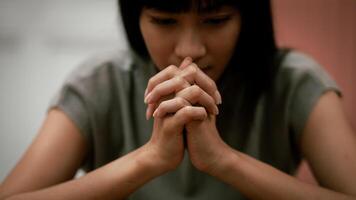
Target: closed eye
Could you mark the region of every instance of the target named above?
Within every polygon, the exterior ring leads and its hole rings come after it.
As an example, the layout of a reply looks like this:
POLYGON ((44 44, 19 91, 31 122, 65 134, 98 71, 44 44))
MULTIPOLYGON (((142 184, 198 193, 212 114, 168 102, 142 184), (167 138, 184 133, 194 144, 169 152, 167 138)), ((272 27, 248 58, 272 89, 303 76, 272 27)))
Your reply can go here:
POLYGON ((231 18, 231 16, 224 16, 222 17, 217 17, 207 18, 203 20, 204 23, 213 25, 217 25, 222 24, 230 20, 231 18))
POLYGON ((167 18, 155 17, 151 16, 151 20, 150 21, 155 24, 160 25, 172 25, 177 23, 177 21, 175 19, 171 18, 167 18))

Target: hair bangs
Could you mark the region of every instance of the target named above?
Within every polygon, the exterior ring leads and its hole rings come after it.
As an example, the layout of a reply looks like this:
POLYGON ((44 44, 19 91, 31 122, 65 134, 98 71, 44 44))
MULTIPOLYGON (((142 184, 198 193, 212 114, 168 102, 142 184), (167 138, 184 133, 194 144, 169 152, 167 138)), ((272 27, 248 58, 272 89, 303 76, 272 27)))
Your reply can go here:
POLYGON ((217 10, 223 6, 231 6, 238 7, 238 0, 140 0, 140 2, 143 7, 155 9, 162 11, 169 12, 177 13, 186 12, 190 10, 196 10, 199 12, 208 12, 217 10))

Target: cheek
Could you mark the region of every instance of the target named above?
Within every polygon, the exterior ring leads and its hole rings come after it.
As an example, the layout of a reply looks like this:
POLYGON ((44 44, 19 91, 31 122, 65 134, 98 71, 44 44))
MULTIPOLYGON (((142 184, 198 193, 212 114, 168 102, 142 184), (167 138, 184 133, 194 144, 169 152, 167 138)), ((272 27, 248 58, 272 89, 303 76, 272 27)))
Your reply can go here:
POLYGON ((168 59, 171 51, 170 51, 172 44, 168 41, 172 41, 168 39, 167 40, 167 35, 161 32, 156 30, 148 25, 149 26, 142 25, 141 30, 144 40, 145 43, 150 56, 157 67, 161 70, 168 66, 169 64, 168 59))
POLYGON ((220 31, 213 36, 215 37, 208 39, 211 41, 209 49, 210 53, 214 61, 213 62, 214 68, 209 75, 212 79, 216 81, 221 75, 224 71, 234 52, 239 35, 239 27, 235 25, 232 27, 228 27, 224 29, 220 29, 220 31), (216 39, 219 38, 221 39, 216 39))
POLYGON ((231 27, 223 32, 224 35, 222 37, 226 39, 223 40, 223 44, 220 44, 225 46, 224 51, 227 52, 232 52, 235 48, 237 41, 239 37, 240 30, 238 25, 231 27))
POLYGON ((214 36, 216 37, 211 40, 215 42, 214 43, 211 47, 210 45, 210 50, 214 56, 216 60, 217 61, 222 65, 226 65, 230 59, 235 49, 237 41, 239 34, 239 30, 237 27, 227 28, 226 29, 226 30, 221 31, 218 36, 214 36), (222 38, 220 39, 215 39, 217 38, 222 38))

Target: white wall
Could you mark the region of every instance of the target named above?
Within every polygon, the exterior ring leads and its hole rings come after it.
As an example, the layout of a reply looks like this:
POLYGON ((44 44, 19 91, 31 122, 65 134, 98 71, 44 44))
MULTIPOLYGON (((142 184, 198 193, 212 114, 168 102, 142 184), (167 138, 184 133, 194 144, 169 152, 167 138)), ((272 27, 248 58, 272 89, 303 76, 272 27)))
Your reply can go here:
POLYGON ((74 1, 66 0, 0 0, 0 7, 0 183, 9 171, 13 167, 35 136, 46 114, 46 109, 51 98, 59 88, 70 71, 85 59, 96 53, 119 48, 125 48, 126 44, 123 40, 122 32, 118 27, 116 0, 78 0, 74 1))

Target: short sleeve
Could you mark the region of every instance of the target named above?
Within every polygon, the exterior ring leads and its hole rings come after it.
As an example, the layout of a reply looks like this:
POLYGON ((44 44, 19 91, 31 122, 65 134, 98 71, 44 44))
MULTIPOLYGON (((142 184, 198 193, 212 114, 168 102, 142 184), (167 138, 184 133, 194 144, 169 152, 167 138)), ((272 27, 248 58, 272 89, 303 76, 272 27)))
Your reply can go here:
POLYGON ((50 103, 48 111, 53 108, 57 108, 64 112, 77 127, 82 135, 89 141, 91 140, 91 132, 89 116, 90 114, 87 108, 88 103, 81 92, 73 85, 69 83, 66 83, 55 96, 50 103))
MULTIPOLYGON (((86 92, 80 89, 83 83, 80 79, 73 81, 67 81, 57 93, 50 103, 48 110, 53 109, 51 108, 56 108, 62 111, 75 125, 79 130, 81 134, 85 138, 90 152, 92 151, 92 144, 93 146, 92 135, 91 122, 90 118, 92 118, 91 115, 93 115, 88 108, 89 104, 88 99, 85 94, 86 92)), ((91 157, 87 155, 83 162, 81 166, 85 171, 91 169, 92 161, 91 157)))
POLYGON ((287 109, 289 110, 289 122, 295 141, 299 143, 301 135, 303 131, 310 114, 312 111, 316 103, 324 93, 328 91, 332 91, 336 92, 341 97, 341 92, 335 81, 331 77, 319 64, 309 57, 299 52, 292 52, 287 57, 285 61, 282 65, 285 65, 287 70, 289 71, 290 85, 290 89, 289 104, 287 109))
POLYGON ((99 132, 105 135, 106 129, 105 130, 107 119, 106 119, 112 96, 113 86, 111 82, 114 73, 111 61, 101 62, 97 60, 89 60, 84 63, 73 71, 69 76, 62 87, 57 93, 50 103, 48 110, 53 108, 57 108, 64 112, 77 127, 82 135, 84 136, 87 141, 88 149, 87 157, 82 166, 86 170, 91 170, 95 158, 92 152, 95 144, 94 139, 96 137, 95 133, 99 132))

